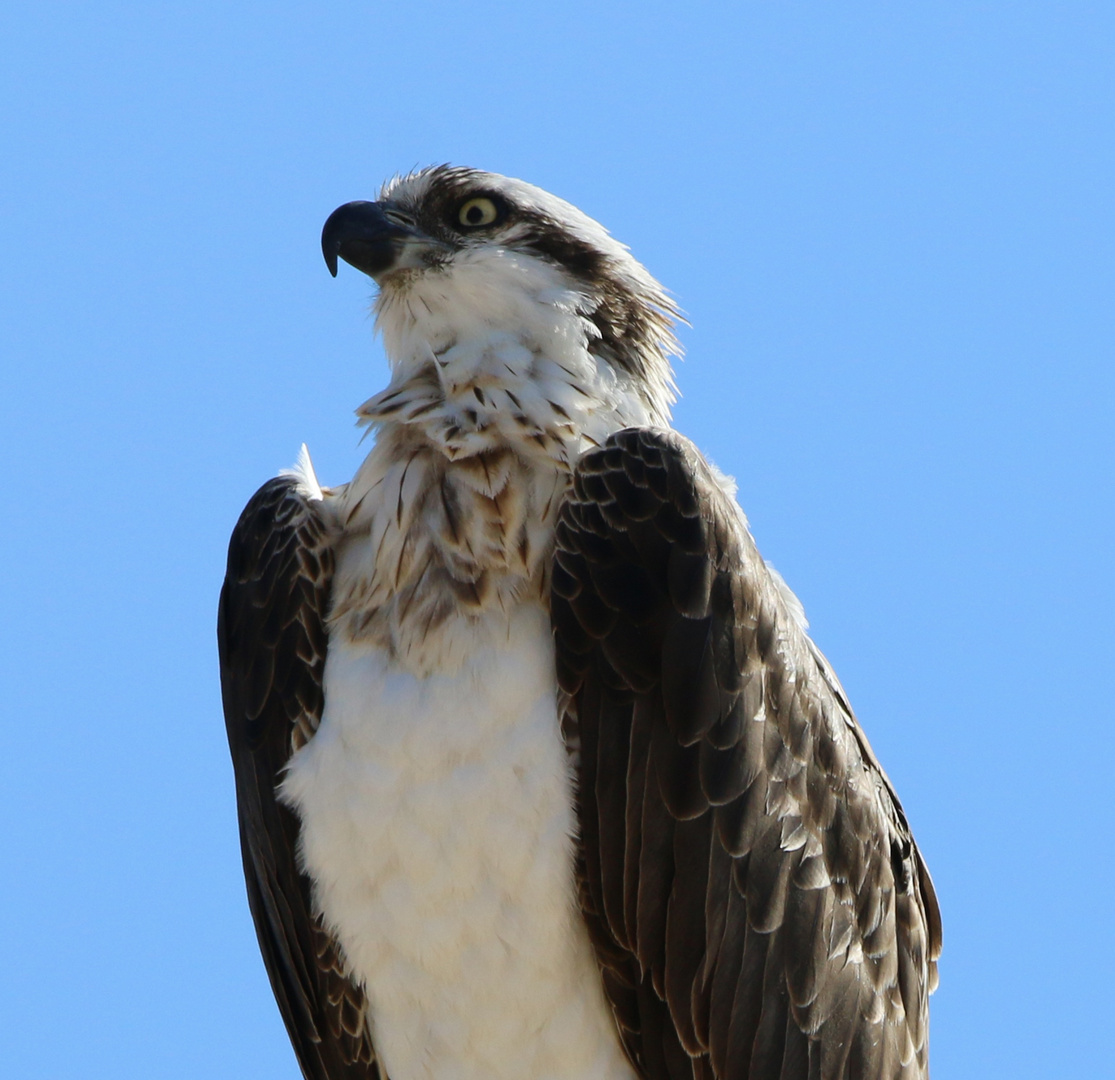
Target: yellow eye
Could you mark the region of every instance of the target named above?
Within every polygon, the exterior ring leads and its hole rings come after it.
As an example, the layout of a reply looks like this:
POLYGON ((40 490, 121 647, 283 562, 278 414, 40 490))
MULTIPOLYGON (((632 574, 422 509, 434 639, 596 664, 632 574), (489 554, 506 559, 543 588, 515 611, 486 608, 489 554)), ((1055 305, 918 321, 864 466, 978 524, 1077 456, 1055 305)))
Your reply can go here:
POLYGON ((483 197, 476 197, 467 200, 460 207, 458 213, 458 220, 461 225, 468 227, 478 227, 488 225, 494 222, 498 216, 497 206, 491 198, 483 197))

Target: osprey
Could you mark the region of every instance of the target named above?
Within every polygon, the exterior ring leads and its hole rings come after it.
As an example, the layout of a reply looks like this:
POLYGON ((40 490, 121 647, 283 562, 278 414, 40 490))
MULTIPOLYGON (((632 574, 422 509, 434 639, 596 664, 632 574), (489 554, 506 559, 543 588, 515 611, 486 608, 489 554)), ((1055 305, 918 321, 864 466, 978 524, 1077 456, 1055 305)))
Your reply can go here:
POLYGON ((392 180, 375 201, 347 203, 328 218, 321 243, 331 273, 340 257, 377 281, 375 315, 391 367, 390 384, 357 410, 375 443, 350 483, 323 489, 304 450, 298 469, 265 484, 247 505, 231 539, 218 628, 224 710, 234 767, 247 892, 265 964, 304 1076, 310 1080, 761 1080, 926 1077, 929 994, 935 985, 942 926, 932 884, 901 807, 830 666, 808 637, 801 606, 757 551, 730 482, 669 426, 676 306, 626 248, 573 206, 519 180, 444 165, 392 180))

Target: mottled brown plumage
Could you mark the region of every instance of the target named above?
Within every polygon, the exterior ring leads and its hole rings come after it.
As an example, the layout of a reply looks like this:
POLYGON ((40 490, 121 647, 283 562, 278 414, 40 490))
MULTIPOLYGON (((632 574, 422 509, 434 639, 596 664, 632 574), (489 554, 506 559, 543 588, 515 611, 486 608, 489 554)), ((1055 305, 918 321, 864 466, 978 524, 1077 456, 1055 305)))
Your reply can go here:
POLYGON ((935 983, 942 928, 933 888, 894 792, 871 752, 828 666, 804 633, 780 585, 759 557, 739 511, 693 447, 675 432, 623 431, 583 458, 558 521, 552 608, 561 688, 569 696, 579 742, 582 901, 627 1050, 647 1080, 924 1077, 928 1071, 928 992, 935 983))
POLYGON ((218 625, 223 693, 249 898, 266 969, 307 1080, 386 1080, 386 1060, 396 1080, 486 1077, 639 1080, 920 1080, 928 1076, 928 995, 935 985, 942 926, 932 884, 900 806, 830 667, 808 637, 799 604, 759 555, 732 493, 689 442, 668 429, 675 306, 629 252, 573 207, 517 180, 441 166, 388 184, 377 203, 348 203, 328 219, 322 243, 331 270, 340 256, 374 276, 382 288, 375 310, 392 368, 390 384, 358 410, 376 443, 351 483, 322 493, 306 460, 302 477, 269 481, 250 502, 233 533, 218 625), (451 944, 469 956, 467 968, 424 955, 424 930, 451 918, 451 944), (494 1017, 472 992, 482 963, 505 1011, 494 1017), (495 935, 446 895, 484 898, 483 919, 504 918, 495 935), (493 801, 491 790, 537 761, 535 779, 493 801), (555 869, 552 877, 508 876, 515 861, 555 869), (546 1025, 583 1007, 591 1021, 574 1028, 546 1025), (536 697, 508 697, 506 689, 524 671, 536 697), (571 852, 570 763, 575 772, 576 852, 571 852), (483 742, 493 717, 517 738, 483 742), (525 905, 519 881, 545 881, 525 905), (556 997, 538 990, 559 969, 556 997), (505 931, 528 925, 510 947, 505 931))
POLYGON ((293 478, 280 478, 267 482, 246 506, 230 540, 228 567, 219 605, 218 630, 224 709, 235 772, 241 844, 249 902, 271 985, 307 1080, 385 1080, 378 1066, 367 1025, 365 994, 346 977, 336 945, 313 912, 310 883, 297 864, 299 822, 290 809, 277 800, 276 789, 291 753, 314 735, 323 710, 322 678, 326 651, 324 617, 328 607, 333 568, 332 535, 293 478))

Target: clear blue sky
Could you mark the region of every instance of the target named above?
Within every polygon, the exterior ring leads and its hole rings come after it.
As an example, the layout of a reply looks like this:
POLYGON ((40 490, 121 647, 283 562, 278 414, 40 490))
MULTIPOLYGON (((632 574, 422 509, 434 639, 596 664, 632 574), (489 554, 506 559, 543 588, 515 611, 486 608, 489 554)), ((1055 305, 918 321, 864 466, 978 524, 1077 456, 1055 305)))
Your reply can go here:
POLYGON ((938 885, 946 944, 931 1021, 934 1077, 1109 1077, 1115 955, 1112 477, 1115 460, 1115 6, 1103 2, 569 3, 77 4, 9 3, 0 48, 0 412, 7 479, 0 537, 0 798, 0 1075, 22 1078, 290 1078, 298 1075, 257 951, 241 882, 232 785, 218 697, 214 618, 228 535, 246 498, 308 443, 325 482, 346 480, 361 457, 351 411, 386 380, 367 314, 370 284, 348 268, 332 281, 317 248, 324 217, 399 169, 446 160, 520 176, 566 197, 606 224, 671 288, 689 315, 677 424, 735 477, 761 548, 798 593, 904 803, 938 885))

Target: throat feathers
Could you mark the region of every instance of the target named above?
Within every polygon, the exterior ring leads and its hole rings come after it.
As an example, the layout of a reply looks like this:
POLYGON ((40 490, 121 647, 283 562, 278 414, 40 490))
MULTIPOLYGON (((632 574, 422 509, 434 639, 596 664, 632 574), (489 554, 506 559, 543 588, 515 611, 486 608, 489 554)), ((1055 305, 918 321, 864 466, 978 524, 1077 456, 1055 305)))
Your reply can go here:
POLYGON ((597 304, 560 269, 535 258, 500 249, 455 259, 451 270, 407 274, 380 293, 374 309, 393 373, 390 384, 358 409, 359 421, 375 435, 375 446, 336 506, 345 539, 334 587, 333 628, 346 639, 376 645, 420 672, 431 670, 466 644, 468 617, 494 607, 504 610, 528 598, 545 605, 555 516, 572 467, 583 452, 625 426, 664 424, 669 419, 627 373, 609 363, 595 348, 602 336, 592 317, 597 304))

